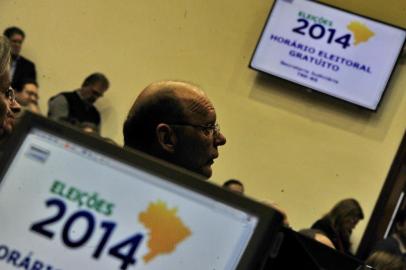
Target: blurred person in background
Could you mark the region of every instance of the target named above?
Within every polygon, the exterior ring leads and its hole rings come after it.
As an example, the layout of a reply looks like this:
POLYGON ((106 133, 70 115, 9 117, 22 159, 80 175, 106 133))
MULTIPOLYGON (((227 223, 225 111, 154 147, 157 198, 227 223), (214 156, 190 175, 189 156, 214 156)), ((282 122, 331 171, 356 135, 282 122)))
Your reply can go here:
POLYGON ((23 110, 28 110, 35 113, 41 114, 38 102, 39 102, 39 100, 38 85, 36 81, 32 79, 26 79, 21 85, 21 87, 15 89, 16 93, 16 99, 20 105, 21 105, 23 110))
POLYGON ((322 232, 326 236, 330 239, 336 249, 344 253, 351 254, 351 243, 350 238, 353 230, 361 219, 365 218, 361 207, 357 200, 352 198, 339 201, 325 216, 318 220, 312 225, 311 229, 316 229, 322 232))
POLYGON ((94 104, 98 99, 102 97, 109 87, 109 82, 106 76, 101 73, 94 73, 86 77, 79 89, 68 92, 63 92, 50 98, 48 102, 48 117, 55 120, 67 122, 73 125, 78 126, 85 122, 94 124, 98 133, 100 132, 101 122, 101 116, 94 104))
POLYGON ((406 209, 402 209, 397 214, 394 222, 395 226, 393 234, 377 243, 374 249, 376 251, 382 251, 399 256, 406 262, 406 209))
POLYGON ((20 112, 21 108, 19 104, 15 99, 15 94, 13 90, 10 85, 10 64, 11 54, 10 56, 11 49, 10 45, 7 39, 3 37, 0 37, 0 141, 4 141, 7 136, 11 134, 15 124, 16 115, 20 112))
POLYGON ((406 270, 405 264, 402 260, 402 258, 393 254, 388 253, 380 251, 379 251, 372 253, 365 262, 365 264, 374 267, 374 269, 379 270, 406 270))
POLYGON ((25 79, 26 80, 30 79, 36 81, 36 71, 35 64, 26 58, 21 55, 22 45, 25 39, 25 34, 23 30, 18 27, 12 26, 5 29, 3 35, 9 39, 11 47, 11 69, 9 75, 11 79, 11 85, 14 89, 21 88, 21 85, 25 79))
POLYGON ((240 195, 244 195, 244 186, 242 182, 236 179, 230 179, 223 183, 222 187, 231 191, 235 193, 240 195))

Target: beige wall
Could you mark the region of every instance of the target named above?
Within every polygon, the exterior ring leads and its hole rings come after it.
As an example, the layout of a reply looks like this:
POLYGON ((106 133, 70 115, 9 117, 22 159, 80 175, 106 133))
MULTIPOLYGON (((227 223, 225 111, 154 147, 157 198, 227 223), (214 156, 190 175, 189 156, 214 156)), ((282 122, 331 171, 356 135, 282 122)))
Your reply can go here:
MULTIPOLYGON (((308 93, 295 86, 262 76, 246 67, 272 3, 264 0, 123 0, 119 1, 105 0, 68 1, 52 0, 1 0, 0 5, 1 14, 0 29, 13 25, 21 26, 28 34, 22 53, 37 63, 41 88, 41 109, 46 112, 48 98, 61 91, 77 88, 85 76, 95 71, 103 71, 111 80, 111 89, 97 105, 101 110, 104 123, 103 134, 121 143, 121 126, 131 102, 143 87, 152 81, 169 78, 189 80, 202 86, 216 105, 219 121, 228 141, 215 165, 214 181, 220 183, 231 177, 243 180, 250 195, 259 199, 276 201, 286 209, 293 227, 299 229, 308 226, 328 210, 337 201, 346 197, 358 198, 369 217, 405 128, 406 100, 404 92, 406 85, 406 59, 402 60, 396 71, 378 113, 370 113, 326 97, 308 93)), ((383 8, 380 0, 360 1, 351 0, 344 1, 326 0, 326 2, 406 27, 406 5, 404 0, 386 0, 383 8)), ((356 229, 355 240, 360 238, 367 223, 367 219, 356 229)))

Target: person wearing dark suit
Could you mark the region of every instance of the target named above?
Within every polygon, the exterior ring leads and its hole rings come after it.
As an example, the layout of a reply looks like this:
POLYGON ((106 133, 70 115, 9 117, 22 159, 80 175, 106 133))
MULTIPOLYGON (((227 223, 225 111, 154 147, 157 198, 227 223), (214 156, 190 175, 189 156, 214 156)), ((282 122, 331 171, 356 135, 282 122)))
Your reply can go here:
POLYGON ((25 33, 20 28, 12 26, 8 28, 4 31, 4 35, 9 39, 12 49, 11 53, 12 57, 11 68, 11 86, 16 89, 20 89, 24 81, 31 80, 36 81, 36 71, 35 64, 31 61, 24 57, 20 55, 21 50, 25 37, 25 33))

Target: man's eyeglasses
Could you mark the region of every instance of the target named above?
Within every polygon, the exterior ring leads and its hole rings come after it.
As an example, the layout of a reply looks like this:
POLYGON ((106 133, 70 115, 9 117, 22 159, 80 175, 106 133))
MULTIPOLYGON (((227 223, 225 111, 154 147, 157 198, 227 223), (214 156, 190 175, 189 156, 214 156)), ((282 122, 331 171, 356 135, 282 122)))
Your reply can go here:
POLYGON ((14 90, 11 86, 9 87, 4 91, 3 92, 4 96, 11 102, 15 102, 15 92, 14 90))
POLYGON ((170 125, 175 126, 189 126, 201 129, 206 135, 219 135, 220 133, 220 127, 218 123, 205 125, 201 125, 185 123, 178 123, 174 124, 170 124, 170 125))

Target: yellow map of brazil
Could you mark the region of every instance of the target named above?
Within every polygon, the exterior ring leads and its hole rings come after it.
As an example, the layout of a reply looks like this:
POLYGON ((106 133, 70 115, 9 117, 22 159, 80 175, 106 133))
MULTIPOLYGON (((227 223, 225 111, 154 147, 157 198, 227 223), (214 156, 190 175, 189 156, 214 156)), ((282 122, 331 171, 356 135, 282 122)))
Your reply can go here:
POLYGON ((353 32, 355 39, 354 45, 358 45, 359 43, 366 42, 372 37, 376 34, 375 33, 371 31, 368 27, 360 22, 354 21, 347 26, 347 28, 352 32, 353 32))
POLYGON ((190 229, 184 225, 181 219, 177 215, 178 208, 169 209, 164 201, 158 201, 153 203, 150 203, 147 210, 139 214, 139 220, 149 231, 149 239, 147 244, 149 251, 143 258, 146 264, 159 255, 166 254, 175 251, 177 245, 183 241, 191 235, 190 229))

